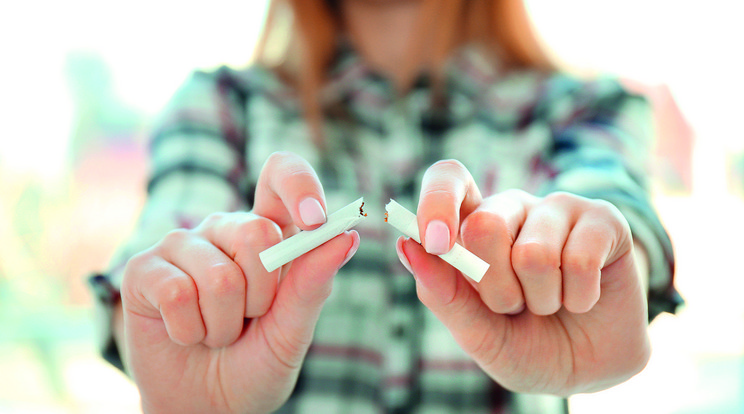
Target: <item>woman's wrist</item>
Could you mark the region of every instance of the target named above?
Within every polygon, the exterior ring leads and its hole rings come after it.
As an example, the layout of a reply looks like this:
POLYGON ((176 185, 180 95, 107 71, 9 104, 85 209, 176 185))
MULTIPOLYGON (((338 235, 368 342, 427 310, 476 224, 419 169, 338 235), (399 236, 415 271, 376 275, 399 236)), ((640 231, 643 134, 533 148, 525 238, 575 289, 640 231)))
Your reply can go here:
POLYGON ((636 267, 644 292, 648 293, 649 286, 650 272, 649 260, 648 253, 645 247, 638 239, 634 239, 634 256, 636 267))

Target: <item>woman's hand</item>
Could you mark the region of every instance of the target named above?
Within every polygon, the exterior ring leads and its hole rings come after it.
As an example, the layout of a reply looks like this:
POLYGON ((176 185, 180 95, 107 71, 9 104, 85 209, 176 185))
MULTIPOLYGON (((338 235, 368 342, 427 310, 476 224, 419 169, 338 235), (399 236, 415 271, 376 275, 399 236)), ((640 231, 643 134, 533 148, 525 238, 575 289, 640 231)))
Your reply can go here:
POLYGON ((419 298, 448 328, 461 347, 497 382, 512 391, 564 395, 601 390, 622 382, 642 370, 649 358, 646 300, 635 264, 632 238, 626 220, 611 203, 557 192, 542 199, 514 189, 483 200, 468 171, 458 161, 441 161, 425 173, 417 215, 423 247, 414 241, 399 239, 397 249, 402 262, 415 274, 419 298), (472 282, 436 256, 449 250, 458 239, 466 248, 492 265, 480 284, 472 282))
POLYGON ((289 396, 310 343, 320 310, 331 289, 332 279, 338 269, 356 252, 360 238, 356 232, 346 232, 271 274, 261 264, 257 254, 300 229, 313 229, 325 221, 324 193, 316 175, 306 162, 293 154, 277 152, 266 162, 258 182, 253 212, 212 214, 194 230, 173 230, 155 246, 131 259, 125 271, 122 290, 128 368, 139 388, 145 412, 206 413, 269 412, 280 406, 289 396))

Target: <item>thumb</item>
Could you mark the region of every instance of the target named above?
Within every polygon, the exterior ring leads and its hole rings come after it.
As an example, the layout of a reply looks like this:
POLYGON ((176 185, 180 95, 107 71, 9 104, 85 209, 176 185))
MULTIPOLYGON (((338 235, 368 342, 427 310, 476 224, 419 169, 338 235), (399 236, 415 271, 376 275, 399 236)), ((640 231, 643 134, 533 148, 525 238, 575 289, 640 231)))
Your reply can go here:
POLYGON ((405 259, 416 279, 417 292, 420 300, 449 330, 462 349, 478 362, 492 360, 504 342, 507 317, 490 311, 477 292, 466 278, 440 258, 426 253, 423 246, 410 239, 398 243, 398 250, 401 260, 405 259))
POLYGON ((354 255, 360 244, 359 234, 352 230, 336 237, 308 253, 294 260, 288 273, 279 286, 276 297, 268 313, 263 316, 260 322, 264 324, 268 345, 273 348, 274 354, 289 366, 298 366, 310 344, 316 323, 323 305, 331 292, 333 279, 339 268, 354 255))
POLYGON ((273 154, 268 158, 261 171, 257 184, 253 209, 253 213, 270 219, 282 228, 284 233, 295 225, 303 230, 313 229, 326 222, 325 201, 324 192, 317 175, 310 164, 305 160, 297 155, 289 152, 278 152, 273 154))

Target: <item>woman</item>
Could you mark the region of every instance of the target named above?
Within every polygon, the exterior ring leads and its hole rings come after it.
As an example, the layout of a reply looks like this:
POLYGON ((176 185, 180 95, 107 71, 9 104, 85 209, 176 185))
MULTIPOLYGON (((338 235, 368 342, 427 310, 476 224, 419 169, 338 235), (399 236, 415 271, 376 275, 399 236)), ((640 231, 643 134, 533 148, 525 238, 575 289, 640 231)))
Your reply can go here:
POLYGON ((649 358, 647 318, 674 307, 671 244, 648 202, 643 171, 649 118, 646 102, 606 79, 583 83, 557 72, 534 39, 522 2, 511 0, 273 0, 255 64, 249 70, 196 74, 176 95, 152 141, 154 167, 140 229, 122 251, 122 266, 93 281, 112 312, 113 340, 107 343, 106 354, 113 363, 124 364, 141 391, 144 412, 501 412, 519 412, 517 393, 563 396, 606 389, 640 372, 649 358), (262 267, 257 254, 300 230, 314 230, 332 210, 364 195, 369 219, 271 274, 262 267), (492 265, 480 284, 470 281, 434 255, 448 251, 457 241, 492 265), (390 197, 417 211, 422 244, 399 236, 382 221, 382 206, 390 197))

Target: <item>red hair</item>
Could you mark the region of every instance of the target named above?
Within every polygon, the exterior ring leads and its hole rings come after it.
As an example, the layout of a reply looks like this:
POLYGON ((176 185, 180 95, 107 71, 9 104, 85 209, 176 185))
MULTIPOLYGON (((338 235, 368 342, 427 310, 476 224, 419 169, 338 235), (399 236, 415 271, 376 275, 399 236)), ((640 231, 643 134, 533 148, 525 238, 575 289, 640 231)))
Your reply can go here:
MULTIPOLYGON (((436 81, 447 59, 455 49, 465 44, 474 43, 481 45, 505 66, 513 68, 526 67, 547 70, 554 69, 554 65, 537 38, 522 0, 422 0, 422 10, 415 36, 410 45, 409 59, 403 65, 404 90, 410 86, 423 62, 429 62, 436 81)), ((328 70, 336 51, 337 41, 341 31, 338 15, 328 0, 271 0, 265 25, 256 52, 255 61, 273 70, 297 88, 302 101, 306 117, 317 133, 322 117, 322 108, 318 105, 317 94, 325 83, 328 70)))

